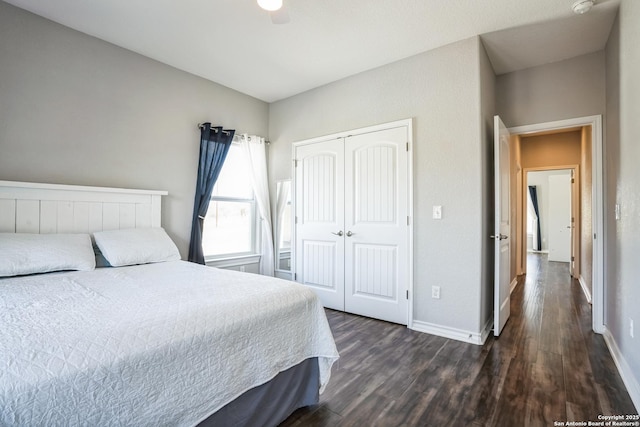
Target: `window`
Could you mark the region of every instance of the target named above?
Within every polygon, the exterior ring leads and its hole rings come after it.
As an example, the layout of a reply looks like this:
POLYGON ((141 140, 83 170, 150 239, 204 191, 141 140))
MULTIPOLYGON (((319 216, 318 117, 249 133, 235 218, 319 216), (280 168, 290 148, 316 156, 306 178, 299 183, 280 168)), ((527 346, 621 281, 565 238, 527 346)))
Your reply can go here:
POLYGON ((218 179, 215 184, 207 214, 204 221, 203 238, 203 251, 206 259, 256 254, 256 231, 257 227, 256 212, 256 204, 251 182, 249 166, 239 144, 232 144, 218 179))

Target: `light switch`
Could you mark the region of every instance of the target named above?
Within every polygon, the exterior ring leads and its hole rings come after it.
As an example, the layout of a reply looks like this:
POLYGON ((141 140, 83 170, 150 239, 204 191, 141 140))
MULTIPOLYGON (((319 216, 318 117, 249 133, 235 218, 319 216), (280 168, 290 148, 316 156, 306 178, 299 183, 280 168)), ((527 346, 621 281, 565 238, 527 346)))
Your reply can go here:
POLYGON ((433 206, 433 219, 442 219, 442 206, 433 206))

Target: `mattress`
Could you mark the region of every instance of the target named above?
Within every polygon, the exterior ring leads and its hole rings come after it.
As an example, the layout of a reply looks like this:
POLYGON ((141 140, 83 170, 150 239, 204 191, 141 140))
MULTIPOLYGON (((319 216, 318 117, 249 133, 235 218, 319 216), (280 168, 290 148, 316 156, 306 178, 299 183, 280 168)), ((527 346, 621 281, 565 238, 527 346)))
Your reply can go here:
POLYGON ((320 374, 320 389, 328 382, 332 365, 338 355, 321 303, 312 291, 298 284, 273 278, 206 267, 181 261, 77 272, 52 273, 0 280, 0 425, 150 425, 193 426, 248 390, 269 381, 279 373, 309 358, 317 357, 320 374))

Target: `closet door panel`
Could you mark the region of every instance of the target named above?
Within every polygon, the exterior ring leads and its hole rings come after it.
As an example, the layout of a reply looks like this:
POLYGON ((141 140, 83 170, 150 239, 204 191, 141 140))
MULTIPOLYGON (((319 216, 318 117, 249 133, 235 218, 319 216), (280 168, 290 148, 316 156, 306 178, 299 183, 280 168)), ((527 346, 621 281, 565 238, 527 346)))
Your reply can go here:
POLYGON ((312 288, 320 297, 325 307, 344 311, 344 212, 343 206, 344 202, 344 153, 343 138, 296 147, 296 168, 295 196, 296 216, 296 262, 295 266, 296 280, 312 288))
POLYGON ((408 287, 408 255, 409 229, 407 223, 408 210, 407 141, 407 127, 400 127, 345 138, 345 301, 345 311, 407 325, 408 315, 408 305, 406 295, 408 287))

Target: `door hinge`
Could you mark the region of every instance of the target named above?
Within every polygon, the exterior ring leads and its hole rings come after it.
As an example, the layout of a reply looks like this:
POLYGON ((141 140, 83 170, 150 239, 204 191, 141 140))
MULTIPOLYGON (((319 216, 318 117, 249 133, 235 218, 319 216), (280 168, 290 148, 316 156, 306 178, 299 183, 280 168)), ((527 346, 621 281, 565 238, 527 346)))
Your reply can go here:
POLYGON ((406 142, 406 150, 408 153, 409 149, 409 142, 406 142))
POLYGON ((573 256, 571 256, 571 260, 572 262, 575 261, 575 257, 573 256))
POLYGON ((594 240, 597 238, 595 232, 593 236, 594 240))
POLYGON ((295 216, 295 222, 293 223, 297 224, 298 222, 298 218, 299 217, 295 216))
POLYGON ((572 185, 575 181, 574 178, 572 178, 571 181, 572 185))
POLYGON ((295 273, 293 273, 293 281, 296 281, 297 277, 297 274, 295 273))
POLYGON ((298 166, 298 162, 297 159, 293 159, 294 165, 294 167, 297 167, 298 166))
POLYGON ((410 291, 406 290, 406 298, 408 301, 409 297, 409 292, 410 291))
POLYGON ((407 226, 411 225, 410 224, 410 218, 411 217, 407 216, 407 226))

